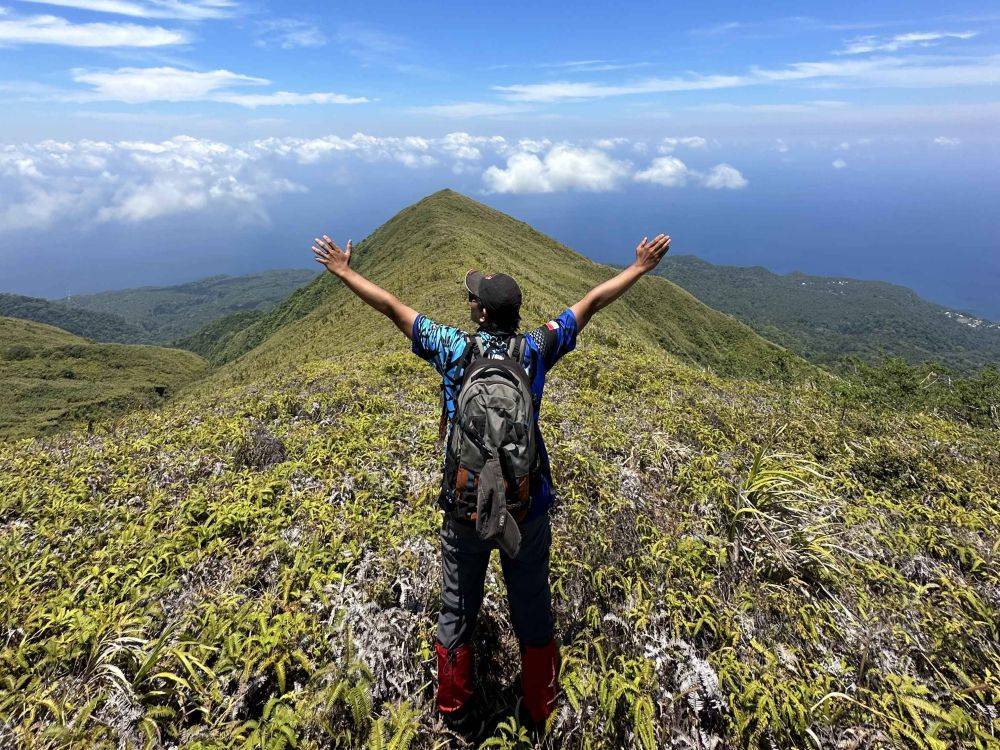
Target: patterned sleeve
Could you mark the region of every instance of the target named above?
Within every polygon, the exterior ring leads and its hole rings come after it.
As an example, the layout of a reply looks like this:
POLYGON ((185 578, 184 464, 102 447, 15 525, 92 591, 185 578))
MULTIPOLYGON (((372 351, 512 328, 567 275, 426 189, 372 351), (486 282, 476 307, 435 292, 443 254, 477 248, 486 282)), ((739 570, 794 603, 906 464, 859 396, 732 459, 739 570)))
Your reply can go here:
POLYGON ((541 354, 546 370, 551 369, 563 355, 571 351, 575 348, 578 329, 576 319, 571 309, 567 308, 561 315, 528 333, 537 346, 541 354))
POLYGON ((437 323, 420 313, 414 321, 412 333, 412 349, 413 353, 432 364, 440 375, 444 376, 453 362, 455 355, 464 349, 465 335, 461 330, 452 326, 437 323))

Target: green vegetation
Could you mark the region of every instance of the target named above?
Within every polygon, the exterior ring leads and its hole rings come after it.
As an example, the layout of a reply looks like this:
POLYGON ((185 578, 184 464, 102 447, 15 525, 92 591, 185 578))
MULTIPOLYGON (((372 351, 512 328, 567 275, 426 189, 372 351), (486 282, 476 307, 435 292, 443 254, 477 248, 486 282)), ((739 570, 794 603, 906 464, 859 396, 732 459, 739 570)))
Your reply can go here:
POLYGON ((843 357, 855 357, 874 363, 889 357, 899 357, 915 365, 932 360, 961 371, 969 371, 991 364, 1000 365, 1000 323, 993 323, 928 302, 907 288, 883 282, 796 274, 778 275, 763 268, 714 265, 694 256, 668 256, 656 271, 680 285, 709 306, 736 316, 763 336, 819 364, 841 367, 843 357))
MULTIPOLYGON (((1000 542, 1000 433, 994 425, 914 399, 904 369, 868 379, 869 389, 853 389, 808 367, 659 278, 648 278, 592 322, 547 385, 542 424, 560 497, 553 514, 552 586, 563 651, 562 698, 543 739, 533 740, 514 719, 500 716, 487 747, 666 747, 982 749, 998 747, 1000 542), (721 377, 698 363, 733 372, 741 356, 752 378, 721 377)), ((441 454, 436 440, 439 380, 389 324, 325 281, 306 288, 285 312, 289 320, 258 347, 168 405, 83 432, 0 446, 0 746, 71 747, 283 748, 468 746, 433 714, 434 626, 439 599, 436 496, 441 454)), ((462 322, 461 273, 474 265, 516 272, 526 293, 526 325, 551 317, 607 271, 485 207, 446 191, 409 208, 358 247, 356 262, 410 303, 444 321, 462 322)), ((509 709, 519 661, 498 570, 493 570, 477 635, 482 699, 509 709)), ((967 403, 986 405, 989 382, 967 403)))
POLYGON ((192 335, 201 327, 219 318, 238 312, 269 309, 283 300, 296 288, 316 277, 317 271, 301 269, 267 271, 238 277, 217 276, 179 285, 158 287, 154 286, 112 291, 88 295, 76 295, 58 301, 64 304, 88 310, 118 315, 141 330, 147 342, 166 343, 192 335))
POLYGON ((205 374, 207 366, 204 360, 192 353, 158 347, 95 343, 50 326, 13 318, 0 318, 0 438, 30 436, 80 426, 133 409, 156 405, 190 381, 205 374))
POLYGON ((262 310, 247 310, 233 313, 209 322, 191 335, 173 342, 174 346, 194 352, 202 356, 214 364, 221 364, 224 360, 224 353, 234 337, 241 334, 245 329, 262 319, 267 313, 262 310))
POLYGON ((43 299, 11 294, 0 293, 0 316, 24 319, 57 327, 74 334, 98 341, 116 343, 134 343, 143 342, 145 334, 119 316, 111 313, 86 310, 43 299))

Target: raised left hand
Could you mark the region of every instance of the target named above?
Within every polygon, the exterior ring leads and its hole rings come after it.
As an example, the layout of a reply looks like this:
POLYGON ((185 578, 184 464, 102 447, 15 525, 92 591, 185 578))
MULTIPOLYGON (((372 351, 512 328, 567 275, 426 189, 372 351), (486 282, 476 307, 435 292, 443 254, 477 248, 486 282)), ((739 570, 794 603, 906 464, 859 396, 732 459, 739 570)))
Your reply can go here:
POLYGON ((349 267, 350 259, 353 248, 352 241, 348 240, 345 250, 341 250, 330 237, 324 234, 322 238, 316 238, 312 249, 316 256, 315 260, 326 267, 329 272, 339 275, 346 271, 349 267))

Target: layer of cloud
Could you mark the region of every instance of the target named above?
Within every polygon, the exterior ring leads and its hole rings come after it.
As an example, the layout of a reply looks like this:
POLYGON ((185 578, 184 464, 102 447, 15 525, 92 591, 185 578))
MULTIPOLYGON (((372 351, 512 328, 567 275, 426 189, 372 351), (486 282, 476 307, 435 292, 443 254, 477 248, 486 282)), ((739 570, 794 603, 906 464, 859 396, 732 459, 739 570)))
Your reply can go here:
POLYGON ((500 136, 480 136, 457 132, 433 139, 417 137, 379 137, 359 132, 347 138, 334 135, 318 138, 265 138, 237 146, 182 135, 165 141, 43 141, 38 143, 0 145, 0 193, 7 199, 0 211, 0 231, 45 228, 62 219, 82 225, 111 222, 133 224, 168 216, 210 210, 227 213, 234 221, 267 222, 267 202, 280 195, 307 190, 301 183, 304 168, 345 159, 399 164, 410 170, 445 165, 475 165, 482 159, 508 153, 515 147, 500 136))
POLYGON ((950 39, 964 40, 974 37, 978 33, 971 32, 915 32, 900 34, 888 37, 880 37, 872 35, 861 36, 851 40, 847 43, 844 49, 836 53, 840 55, 866 54, 874 52, 893 52, 912 47, 930 47, 950 39))
POLYGON ((847 166, 847 162, 842 158, 838 158, 832 162, 832 166, 836 169, 842 169, 847 166))
POLYGON ((945 147, 955 147, 961 144, 961 140, 959 138, 943 136, 940 136, 933 139, 933 142, 937 145, 945 147))
POLYGON ((223 69, 203 72, 179 69, 172 67, 138 68, 129 67, 106 71, 74 71, 73 80, 93 87, 86 92, 70 95, 75 101, 117 101, 136 104, 160 101, 176 102, 187 101, 211 101, 229 103, 247 107, 302 104, 356 104, 371 101, 364 97, 354 97, 332 92, 296 93, 283 91, 259 93, 243 93, 232 90, 252 86, 264 86, 271 83, 267 79, 239 74, 223 69))
POLYGON ((518 102, 539 103, 597 99, 609 97, 690 91, 727 89, 758 85, 808 82, 815 85, 913 88, 924 87, 994 85, 1000 82, 1000 56, 971 59, 962 58, 929 60, 921 56, 895 57, 883 57, 794 63, 783 68, 767 69, 755 67, 744 73, 732 75, 706 75, 692 74, 686 77, 654 78, 619 84, 564 81, 494 86, 506 100, 518 102))
POLYGON ((305 189, 288 178, 277 174, 252 151, 213 141, 181 136, 162 142, 121 141, 117 142, 86 141, 68 142, 44 141, 36 144, 0 147, 0 184, 11 201, 0 214, 0 229, 44 228, 59 220, 73 220, 82 224, 112 222, 133 223, 210 208, 229 210, 237 220, 267 221, 264 198, 305 189))
MULTIPOLYGON (((631 163, 589 144, 553 143, 546 139, 509 140, 501 136, 453 132, 434 138, 413 136, 383 137, 358 132, 349 137, 331 135, 315 138, 271 137, 234 145, 182 135, 165 141, 44 141, 32 144, 0 144, 0 191, 7 199, 0 211, 0 232, 24 229, 43 229, 61 220, 85 226, 110 222, 136 224, 169 216, 209 211, 237 222, 268 222, 267 204, 281 196, 306 190, 305 185, 335 166, 348 169, 351 163, 398 165, 404 169, 450 169, 457 174, 478 173, 487 192, 504 193, 600 192, 618 189, 631 180, 676 188, 690 181, 705 188, 741 188, 747 182, 735 167, 722 163, 705 172, 694 171, 674 156, 661 156, 637 172, 631 163)), ((615 144, 626 148, 632 141, 616 137, 615 144)))
POLYGON ((230 0, 22 0, 23 2, 70 8, 149 19, 203 20, 228 17, 237 13, 238 5, 230 0))
POLYGON ((59 17, 48 15, 41 15, 22 17, 0 15, 0 44, 39 44, 91 48, 149 48, 181 44, 188 40, 186 33, 157 26, 146 26, 130 23, 73 23, 59 17))

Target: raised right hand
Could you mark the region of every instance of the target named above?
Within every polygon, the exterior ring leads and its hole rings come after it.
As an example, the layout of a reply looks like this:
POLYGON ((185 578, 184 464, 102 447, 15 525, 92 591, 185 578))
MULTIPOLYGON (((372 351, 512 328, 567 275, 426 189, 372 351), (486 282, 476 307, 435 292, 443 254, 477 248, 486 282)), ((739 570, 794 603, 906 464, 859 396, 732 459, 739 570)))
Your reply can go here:
POLYGON ((669 250, 671 240, 670 235, 660 234, 651 241, 647 241, 647 236, 637 245, 635 266, 640 269, 643 273, 647 273, 655 268, 663 257, 669 250))

